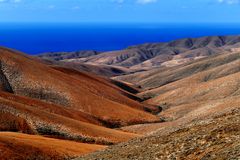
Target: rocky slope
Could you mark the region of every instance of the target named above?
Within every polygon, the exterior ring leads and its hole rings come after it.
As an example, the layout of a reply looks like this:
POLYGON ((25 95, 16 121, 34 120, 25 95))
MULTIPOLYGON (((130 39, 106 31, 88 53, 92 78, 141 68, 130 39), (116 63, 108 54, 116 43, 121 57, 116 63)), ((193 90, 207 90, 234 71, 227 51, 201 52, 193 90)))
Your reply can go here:
POLYGON ((240 144, 239 137, 240 132, 239 128, 240 100, 240 52, 234 52, 232 53, 225 53, 199 60, 196 60, 186 64, 164 70, 160 69, 153 70, 150 76, 144 75, 144 72, 131 75, 130 82, 137 74, 137 78, 142 79, 142 81, 136 81, 137 84, 141 83, 145 84, 140 95, 147 96, 146 102, 161 106, 164 110, 158 115, 166 122, 150 124, 144 124, 122 127, 121 130, 139 134, 145 134, 144 137, 134 139, 128 142, 110 147, 108 149, 85 156, 78 159, 133 159, 225 159, 239 159, 240 144))
POLYGON ((114 79, 123 81, 134 84, 141 87, 139 96, 145 99, 145 102, 154 105, 160 106, 163 110, 159 115, 164 122, 160 123, 146 124, 141 124, 123 127, 122 126, 121 130, 138 134, 144 134, 144 137, 134 139, 124 143, 110 147, 105 150, 88 155, 77 159, 172 159, 240 159, 239 136, 240 93, 240 54, 238 50, 225 51, 220 54, 212 55, 175 66, 167 66, 164 68, 156 68, 148 71, 144 71, 128 75, 115 77, 114 79))
POLYGON ((149 136, 142 138, 136 139, 132 141, 115 146, 109 148, 104 151, 99 152, 80 158, 75 159, 77 160, 95 160, 99 159, 104 160, 112 160, 116 159, 133 160, 158 159, 162 160, 167 159, 209 159, 223 159, 221 160, 239 159, 240 157, 239 150, 240 152, 239 140, 240 128, 239 124, 240 118, 240 111, 239 105, 234 109, 221 115, 214 116, 210 119, 201 120, 194 123, 167 131, 163 132, 160 130, 153 134, 149 136))

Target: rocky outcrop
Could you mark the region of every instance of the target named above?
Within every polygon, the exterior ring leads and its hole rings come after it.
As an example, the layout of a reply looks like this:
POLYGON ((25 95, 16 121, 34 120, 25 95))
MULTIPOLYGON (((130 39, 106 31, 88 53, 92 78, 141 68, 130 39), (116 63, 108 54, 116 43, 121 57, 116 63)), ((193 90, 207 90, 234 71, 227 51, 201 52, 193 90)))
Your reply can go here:
POLYGON ((13 93, 13 90, 10 83, 9 82, 2 69, 3 67, 2 68, 2 64, 0 61, 0 90, 3 91, 4 91, 8 92, 13 93))

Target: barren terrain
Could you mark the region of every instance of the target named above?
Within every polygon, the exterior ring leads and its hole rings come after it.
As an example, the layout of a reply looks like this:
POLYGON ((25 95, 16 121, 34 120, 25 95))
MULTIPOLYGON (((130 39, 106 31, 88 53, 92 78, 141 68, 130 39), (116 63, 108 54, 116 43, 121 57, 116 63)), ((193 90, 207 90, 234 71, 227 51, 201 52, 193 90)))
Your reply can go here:
POLYGON ((121 51, 101 52, 91 51, 51 53, 46 53, 39 56, 30 56, 20 52, 2 47, 0 49, 0 158, 5 159, 70 159, 74 158, 81 159, 93 159, 100 160, 107 159, 162 159, 240 159, 239 125, 240 109, 240 36, 214 36, 216 37, 190 38, 165 43, 147 44, 130 47, 121 51))

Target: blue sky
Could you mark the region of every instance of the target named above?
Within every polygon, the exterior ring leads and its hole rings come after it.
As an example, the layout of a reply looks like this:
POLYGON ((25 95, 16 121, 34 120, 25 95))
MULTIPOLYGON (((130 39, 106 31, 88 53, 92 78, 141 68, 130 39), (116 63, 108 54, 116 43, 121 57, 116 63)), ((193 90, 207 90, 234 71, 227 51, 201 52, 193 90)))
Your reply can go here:
POLYGON ((87 22, 102 23, 106 22, 113 23, 111 22, 130 23, 130 22, 157 23, 171 22, 178 23, 215 23, 240 23, 240 0, 0 0, 0 22, 87 22))

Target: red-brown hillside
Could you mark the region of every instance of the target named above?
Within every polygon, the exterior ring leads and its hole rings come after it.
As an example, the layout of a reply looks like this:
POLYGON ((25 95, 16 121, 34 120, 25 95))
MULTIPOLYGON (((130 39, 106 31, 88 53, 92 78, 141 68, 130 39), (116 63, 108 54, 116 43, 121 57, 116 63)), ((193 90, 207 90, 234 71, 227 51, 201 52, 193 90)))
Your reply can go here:
POLYGON ((79 143, 71 141, 54 139, 50 138, 41 137, 41 136, 30 135, 18 133, 4 132, 0 132, 0 154, 1 160, 27 159, 50 160, 54 159, 55 160, 60 160, 74 158, 81 155, 87 154, 94 151, 103 149, 106 147, 105 146, 89 144, 79 143))
POLYGON ((73 74, 71 72, 65 73, 62 69, 61 71, 40 63, 32 58, 20 53, 18 53, 8 49, 1 48, 0 51, 1 77, 2 90, 19 95, 42 100, 46 102, 64 106, 90 115, 110 125, 123 125, 137 123, 158 121, 158 118, 142 111, 144 109, 143 105, 127 97, 129 94, 124 91, 119 89, 108 82, 78 72, 73 74))
POLYGON ((0 145, 1 157, 8 159, 68 159, 100 149, 105 147, 91 144, 102 144, 107 145, 127 141, 140 135, 107 128, 106 126, 111 127, 122 126, 130 124, 159 121, 157 117, 144 111, 147 107, 139 102, 140 99, 126 90, 134 90, 126 85, 105 78, 63 67, 48 65, 40 60, 9 49, 0 48, 0 145), (8 131, 8 133, 2 133, 2 131, 8 131), (90 143, 88 144, 83 144, 79 142, 90 143), (20 134, 15 132, 20 132, 26 134, 20 134), (121 86, 126 88, 121 90, 121 86))
POLYGON ((137 136, 138 135, 131 134, 124 132, 119 131, 84 122, 82 120, 90 122, 96 122, 86 115, 78 112, 74 114, 75 110, 65 110, 60 105, 58 109, 54 106, 53 106, 42 103, 43 105, 38 106, 41 102, 32 101, 26 102, 27 99, 17 96, 9 96, 6 94, 1 94, 0 99, 0 127, 1 131, 6 131, 21 132, 31 134, 41 134, 41 135, 54 137, 73 140, 82 142, 104 144, 118 143, 119 142, 125 141, 137 136), (73 112, 72 114, 68 112, 73 112))

